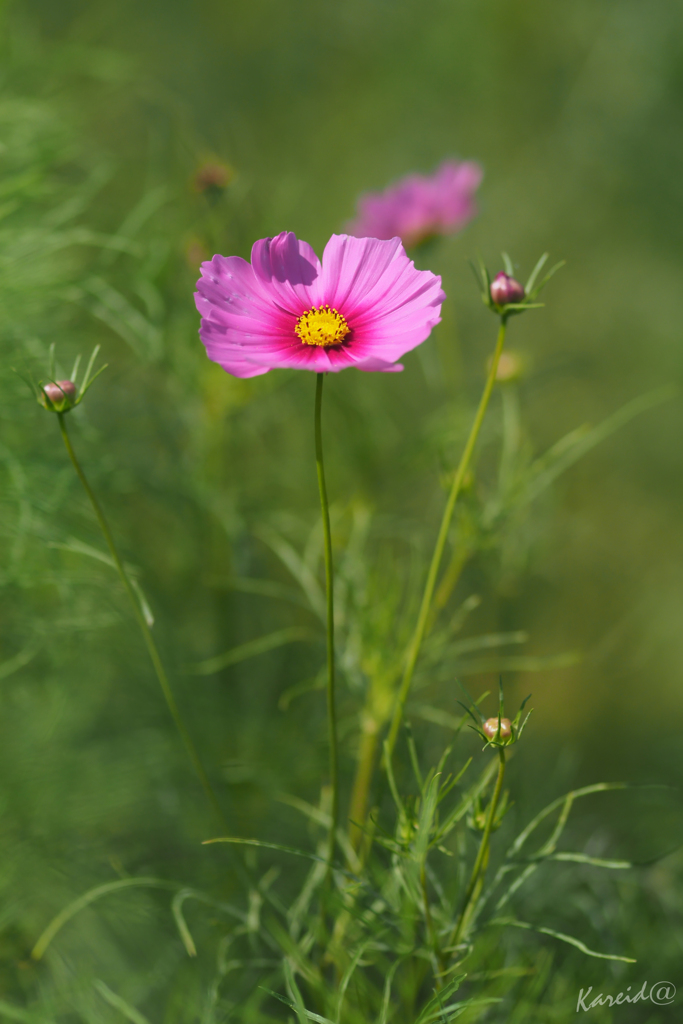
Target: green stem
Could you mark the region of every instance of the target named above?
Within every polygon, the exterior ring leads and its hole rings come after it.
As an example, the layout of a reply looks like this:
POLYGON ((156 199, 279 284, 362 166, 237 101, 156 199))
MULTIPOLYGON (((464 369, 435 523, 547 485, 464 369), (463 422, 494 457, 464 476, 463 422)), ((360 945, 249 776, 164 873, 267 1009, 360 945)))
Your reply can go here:
POLYGON ((498 750, 500 762, 494 791, 488 809, 481 842, 470 880, 466 891, 462 910, 457 921, 448 945, 452 947, 457 946, 465 932, 480 889, 483 876, 488 861, 490 838, 501 793, 504 779, 506 765, 505 750, 501 746, 498 750))
POLYGON ((443 516, 425 587, 415 630, 407 651, 405 668, 397 697, 387 741, 388 756, 393 753, 410 687, 429 619, 435 587, 457 499, 461 490, 488 405, 495 380, 498 364, 505 340, 506 318, 502 316, 497 341, 485 386, 473 424, 458 466, 443 516))
POLYGON ((321 506, 323 530, 326 592, 327 668, 327 696, 329 743, 329 765, 332 793, 331 822, 328 853, 328 873, 331 871, 335 853, 339 811, 338 776, 338 749, 336 715, 335 688, 334 619, 334 602, 332 546, 328 500, 325 479, 323 456, 321 422, 321 411, 324 374, 318 372, 316 384, 315 413, 315 442, 316 464, 321 506))
POLYGON ((73 449, 66 425, 65 413, 57 413, 61 434, 68 454, 80 481, 90 501, 115 566, 129 599, 169 710, 204 791, 215 812, 225 825, 226 820, 213 790, 192 740, 185 726, 171 689, 170 684, 155 642, 143 613, 139 599, 119 555, 110 529, 102 509, 86 477, 73 449))

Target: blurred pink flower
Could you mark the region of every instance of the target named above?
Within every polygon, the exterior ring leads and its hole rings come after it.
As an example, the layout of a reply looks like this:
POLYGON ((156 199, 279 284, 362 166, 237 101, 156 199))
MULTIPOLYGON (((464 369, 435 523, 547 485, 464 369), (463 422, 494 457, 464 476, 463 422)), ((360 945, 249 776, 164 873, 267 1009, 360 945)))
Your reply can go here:
POLYGON ((210 358, 236 377, 251 377, 284 367, 334 373, 351 366, 364 371, 393 371, 403 369, 395 360, 424 341, 440 319, 440 308, 444 298, 440 278, 428 271, 416 270, 398 238, 388 240, 332 235, 320 262, 311 247, 289 231, 256 242, 252 249, 251 264, 239 257, 217 255, 202 264, 195 300, 202 319, 199 333, 210 358))
POLYGON ((369 193, 360 197, 357 204, 358 215, 346 228, 353 236, 386 239, 399 236, 406 247, 411 247, 433 235, 453 233, 463 228, 476 214, 474 196, 483 176, 483 170, 477 163, 449 160, 442 163, 432 175, 408 175, 381 193, 369 193))

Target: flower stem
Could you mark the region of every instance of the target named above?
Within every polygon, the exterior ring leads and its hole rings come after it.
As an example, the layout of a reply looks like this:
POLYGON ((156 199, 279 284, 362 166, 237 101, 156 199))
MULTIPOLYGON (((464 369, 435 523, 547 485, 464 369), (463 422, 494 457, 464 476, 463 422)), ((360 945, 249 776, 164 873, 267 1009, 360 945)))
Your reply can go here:
POLYGON ((315 413, 315 442, 316 464, 321 506, 323 530, 326 591, 327 665, 327 697, 329 744, 329 765, 332 795, 331 820, 328 854, 328 876, 331 872, 335 853, 339 811, 338 774, 338 750, 335 693, 334 615, 333 566, 329 507, 325 479, 323 456, 321 421, 321 411, 324 374, 318 372, 316 384, 315 413))
POLYGON ((169 710, 196 773, 207 797, 218 817, 226 825, 226 820, 189 733, 184 723, 172 692, 168 678, 153 637, 142 610, 139 598, 118 553, 112 534, 102 509, 75 454, 67 429, 64 413, 57 413, 61 433, 67 452, 80 481, 90 501, 114 564, 129 599, 169 710))
POLYGON ((393 753, 415 668, 430 616, 432 601, 456 502, 463 484, 488 405, 495 380, 498 364, 504 343, 506 330, 506 317, 502 316, 496 345, 484 389, 474 421, 457 469, 445 509, 431 562, 415 629, 407 651, 405 668, 397 697, 387 740, 387 750, 389 757, 393 753))
POLYGON ((480 846, 469 883, 466 891, 462 910, 459 916, 449 942, 449 947, 457 946, 465 933, 483 882, 483 875, 488 863, 490 838, 502 789, 506 765, 505 751, 503 747, 499 747, 499 769, 493 794, 488 809, 480 846))

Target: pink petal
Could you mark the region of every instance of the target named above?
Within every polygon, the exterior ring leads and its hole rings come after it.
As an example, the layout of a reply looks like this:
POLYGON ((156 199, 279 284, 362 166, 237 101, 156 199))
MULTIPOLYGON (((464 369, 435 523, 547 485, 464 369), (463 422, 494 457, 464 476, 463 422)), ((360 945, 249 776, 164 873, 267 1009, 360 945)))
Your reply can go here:
POLYGON ((323 252, 321 280, 324 301, 348 318, 359 307, 372 303, 377 296, 383 294, 386 284, 385 276, 393 262, 402 254, 407 261, 400 239, 382 240, 367 237, 359 238, 347 235, 332 235, 323 252))
POLYGON ((292 232, 284 232, 273 238, 267 238, 256 242, 252 248, 252 267, 259 282, 282 308, 298 316, 318 303, 318 290, 316 283, 320 273, 320 262, 309 244, 298 240, 292 232))

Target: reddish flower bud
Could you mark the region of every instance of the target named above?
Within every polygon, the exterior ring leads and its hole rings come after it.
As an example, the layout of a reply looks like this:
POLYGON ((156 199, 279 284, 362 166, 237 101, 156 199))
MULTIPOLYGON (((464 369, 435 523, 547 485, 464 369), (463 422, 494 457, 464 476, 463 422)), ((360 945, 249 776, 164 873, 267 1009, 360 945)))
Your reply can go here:
POLYGON ((489 740, 497 739, 504 740, 510 738, 512 734, 511 721, 507 718, 498 719, 498 717, 493 717, 486 720, 482 727, 485 734, 489 740))
POLYGON ((70 380, 62 380, 64 381, 53 382, 43 385, 42 390, 46 398, 52 404, 48 405, 47 401, 43 400, 45 407, 60 412, 68 410, 74 405, 77 393, 77 389, 75 383, 70 380))
POLYGON ((490 292, 491 298, 496 305, 503 306, 513 303, 521 303, 525 297, 525 291, 522 285, 512 277, 501 271, 494 279, 490 286, 490 292))
POLYGON ((197 192, 213 195, 220 194, 228 185, 234 176, 234 172, 230 166, 220 161, 206 161, 195 172, 191 182, 193 189, 197 192))

